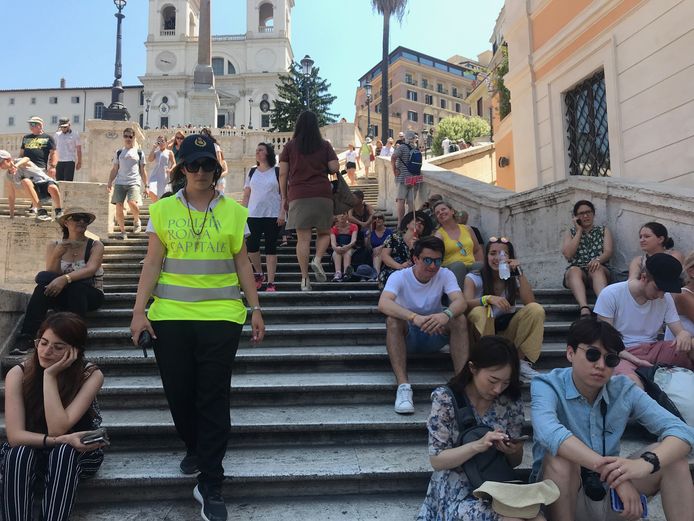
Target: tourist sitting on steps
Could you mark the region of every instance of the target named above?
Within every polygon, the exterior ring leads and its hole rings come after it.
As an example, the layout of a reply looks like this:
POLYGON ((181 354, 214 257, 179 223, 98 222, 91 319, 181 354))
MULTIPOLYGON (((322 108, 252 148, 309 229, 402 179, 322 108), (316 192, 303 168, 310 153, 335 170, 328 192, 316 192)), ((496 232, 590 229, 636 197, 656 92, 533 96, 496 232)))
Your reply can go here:
MULTIPOLYGON (((684 260, 685 285, 681 289, 681 293, 672 294, 682 327, 694 337, 694 252, 690 252, 684 260)), ((675 339, 675 335, 668 326, 666 329, 664 340, 670 341, 675 339)))
POLYGON ((539 358, 543 342, 545 311, 535 300, 532 287, 522 271, 520 262, 516 257, 512 243, 505 237, 490 237, 485 248, 484 264, 480 273, 468 273, 465 279, 464 292, 469 311, 468 318, 472 343, 481 336, 497 334, 511 340, 518 349, 520 357, 520 380, 527 384, 538 373, 530 366, 539 358), (505 254, 510 276, 506 279, 501 279, 500 268, 502 251, 505 254), (516 306, 517 297, 524 306, 516 306))
POLYGON ((89 238, 85 235, 89 225, 96 219, 94 214, 78 207, 73 207, 66 210, 58 220, 62 233, 62 239, 50 241, 47 246, 46 257, 46 271, 39 272, 36 277, 37 284, 29 301, 20 334, 10 355, 24 355, 32 348, 35 336, 49 309, 70 311, 84 318, 87 312, 98 309, 104 301, 103 286, 103 270, 102 265, 104 246, 100 241, 89 238))
POLYGON ((405 414, 414 413, 413 397, 407 374, 407 353, 431 353, 440 351, 447 343, 450 347, 451 357, 456 374, 462 370, 468 358, 468 336, 465 316, 466 302, 452 272, 441 267, 444 249, 443 243, 439 238, 428 236, 416 241, 412 254, 414 266, 394 272, 389 278, 379 300, 379 310, 386 315, 386 345, 391 365, 398 385, 395 406, 396 413, 405 414), (442 307, 441 300, 445 294, 449 300, 449 307, 442 307))
POLYGON ((331 229, 330 239, 333 252, 332 255, 335 271, 333 282, 338 282, 343 280, 343 274, 346 282, 351 276, 352 272, 351 261, 357 241, 358 231, 358 225, 348 222, 347 214, 344 213, 337 216, 335 225, 331 229))
POLYGON ((43 488, 42 521, 68 521, 74 503, 79 481, 96 473, 104 459, 102 448, 108 443, 99 441, 85 445, 80 439, 90 431, 99 428, 101 422, 96 397, 103 384, 104 376, 97 366, 86 361, 84 355, 87 338, 87 327, 80 317, 72 313, 54 313, 43 322, 36 335, 36 350, 32 355, 9 371, 5 380, 5 425, 7 440, 0 448, 2 475, 2 516, 5 521, 27 521, 33 519, 33 510, 35 486, 37 479, 43 488))
POLYGON ((409 212, 402 220, 399 226, 399 230, 387 238, 383 244, 381 255, 382 266, 378 277, 379 285, 379 289, 383 289, 388 279, 393 272, 413 266, 412 253, 415 243, 418 238, 430 235, 431 231, 431 226, 427 217, 422 212, 409 212))
POLYGON ((691 519, 694 511, 694 490, 688 462, 688 454, 694 445, 694 430, 658 404, 626 377, 612 376, 624 347, 620 333, 608 323, 590 317, 580 319, 571 326, 567 339, 566 356, 572 367, 555 369, 534 379, 531 385, 532 422, 534 442, 531 480, 551 479, 559 486, 560 498, 548 507, 547 513, 550 520, 599 521, 635 520, 643 517, 642 502, 662 490, 662 502, 667 519, 671 521, 691 519), (620 439, 632 418, 658 438, 658 442, 638 450, 627 458, 620 456, 620 439), (623 513, 614 512, 611 506, 618 498, 623 505, 623 513))
POLYGON ((639 229, 639 245, 644 254, 633 258, 629 265, 628 279, 633 280, 639 279, 645 267, 646 260, 651 256, 657 253, 665 253, 671 255, 682 264, 684 257, 680 251, 674 249, 674 240, 668 235, 668 231, 666 227, 660 223, 654 222, 647 222, 639 229))
POLYGON ((574 205, 572 214, 574 222, 563 238, 562 253, 569 263, 564 276, 563 283, 564 287, 570 289, 579 306, 579 312, 581 316, 591 315, 591 310, 587 302, 586 289, 589 281, 596 296, 606 287, 609 281, 609 272, 607 264, 612 255, 613 245, 611 233, 607 227, 594 225, 595 209, 593 204, 586 200, 579 200, 574 205))
POLYGON ((385 241, 393 234, 392 229, 385 227, 385 217, 383 213, 375 212, 373 216, 372 229, 369 234, 366 235, 365 242, 366 247, 371 250, 373 267, 376 271, 377 276, 380 272, 382 263, 381 252, 383 250, 385 241))
POLYGON ((52 200, 56 218, 62 216, 62 206, 61 195, 57 183, 27 157, 13 159, 10 153, 5 150, 0 150, 0 170, 6 170, 5 186, 8 202, 10 219, 15 216, 16 188, 23 188, 28 194, 31 200, 31 206, 27 213, 42 221, 48 221, 52 220, 46 209, 42 208, 41 201, 49 198, 52 200))

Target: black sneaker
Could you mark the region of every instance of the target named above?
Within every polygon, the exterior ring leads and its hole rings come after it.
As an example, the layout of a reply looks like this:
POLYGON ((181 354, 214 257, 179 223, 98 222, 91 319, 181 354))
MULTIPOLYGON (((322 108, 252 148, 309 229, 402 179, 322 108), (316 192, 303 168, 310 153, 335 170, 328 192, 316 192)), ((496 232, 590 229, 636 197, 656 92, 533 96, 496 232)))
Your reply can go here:
POLYGON ((180 466, 180 470, 182 474, 187 475, 191 475, 195 474, 199 472, 197 455, 193 453, 189 452, 185 456, 181 461, 180 466))
POLYGON ((30 350, 34 348, 34 343, 33 339, 31 335, 21 334, 23 335, 19 335, 15 344, 9 354, 15 356, 22 356, 27 355, 30 350))
POLYGON ((226 521, 228 515, 225 503, 221 493, 221 485, 206 485, 200 482, 194 489, 193 496, 202 505, 201 512, 201 518, 206 521, 226 521))
POLYGON ((40 221, 44 221, 44 222, 48 221, 52 221, 52 219, 45 208, 39 208, 37 214, 36 219, 40 221))

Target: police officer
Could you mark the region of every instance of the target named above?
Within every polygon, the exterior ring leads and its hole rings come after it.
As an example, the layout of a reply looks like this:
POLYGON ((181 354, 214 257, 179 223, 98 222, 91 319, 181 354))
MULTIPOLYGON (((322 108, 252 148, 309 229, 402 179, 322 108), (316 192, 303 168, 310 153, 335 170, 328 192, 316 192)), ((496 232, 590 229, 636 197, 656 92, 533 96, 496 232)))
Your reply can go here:
POLYGON ((212 139, 196 133, 185 138, 180 148, 180 160, 172 171, 172 184, 182 181, 183 187, 173 196, 161 199, 150 206, 150 218, 147 230, 149 238, 148 252, 142 269, 131 325, 132 340, 136 344, 144 330, 154 336, 154 349, 165 392, 177 431, 185 443, 187 452, 180 465, 183 474, 199 473, 193 497, 202 504, 201 518, 210 521, 227 520, 227 511, 221 491, 224 474, 222 463, 226 450, 230 426, 230 389, 231 369, 246 316, 246 308, 241 298, 241 289, 252 310, 252 342, 259 343, 264 335, 264 326, 252 271, 245 244, 247 209, 214 189, 221 171, 212 139), (146 316, 145 307, 151 295, 155 298, 146 316))

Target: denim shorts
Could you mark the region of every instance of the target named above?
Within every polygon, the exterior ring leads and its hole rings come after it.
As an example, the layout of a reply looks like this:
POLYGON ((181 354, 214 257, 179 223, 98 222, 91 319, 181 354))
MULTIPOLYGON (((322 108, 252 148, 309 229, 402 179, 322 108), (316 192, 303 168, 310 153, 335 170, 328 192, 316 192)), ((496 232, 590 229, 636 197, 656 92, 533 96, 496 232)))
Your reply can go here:
POLYGON ((114 184, 111 201, 112 204, 124 203, 127 198, 127 201, 135 201, 138 206, 142 204, 141 190, 140 185, 124 185, 114 184))
POLYGON ((408 332, 406 338, 407 353, 431 353, 440 351, 445 345, 449 343, 449 335, 445 334, 429 334, 423 331, 418 327, 411 324, 408 327, 408 332))

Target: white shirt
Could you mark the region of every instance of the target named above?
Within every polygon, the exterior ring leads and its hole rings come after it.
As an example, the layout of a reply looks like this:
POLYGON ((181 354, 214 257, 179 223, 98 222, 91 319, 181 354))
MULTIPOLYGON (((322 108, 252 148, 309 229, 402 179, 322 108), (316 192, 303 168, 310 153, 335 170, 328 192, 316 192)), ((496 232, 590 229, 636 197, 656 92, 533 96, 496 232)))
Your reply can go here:
POLYGON ((428 283, 422 283, 417 280, 413 272, 413 267, 396 271, 390 275, 385 285, 384 292, 389 292, 396 295, 395 303, 417 314, 426 315, 442 311, 441 298, 443 294, 449 295, 454 292, 461 291, 454 274, 446 268, 440 268, 438 272, 428 283))
POLYGON ((76 130, 70 130, 72 131, 66 134, 61 131, 56 132, 55 137, 57 154, 59 162, 77 161, 76 147, 81 145, 79 134, 76 130))
POLYGON ((249 217, 256 218, 268 217, 277 218, 280 213, 280 208, 281 200, 275 167, 272 167, 264 172, 257 168, 250 178, 247 173, 244 188, 251 189, 248 205, 249 217))
POLYGON ((451 143, 449 139, 447 138, 446 138, 442 140, 442 146, 443 154, 445 154, 449 153, 450 143, 451 143))
MULTIPOLYGON (((475 298, 478 299, 482 297, 483 289, 483 281, 481 275, 474 273, 468 273, 465 278, 470 280, 474 283, 475 287, 475 298)), ((492 305, 492 317, 496 318, 502 315, 515 312, 515 308, 513 307, 507 312, 502 311, 499 307, 492 305)), ((508 294, 505 288, 503 297, 508 300, 508 294)))
POLYGON ((647 301, 643 304, 637 304, 628 287, 628 281, 608 285, 599 295, 593 311, 598 315, 611 319, 615 328, 623 335, 623 340, 626 347, 632 347, 640 344, 656 342, 659 331, 664 322, 668 324, 680 321, 672 296, 667 292, 663 298, 647 301))
POLYGON ((346 162, 351 162, 356 163, 357 155, 357 154, 356 150, 347 150, 345 154, 346 160, 346 162))
POLYGON ((380 157, 391 157, 394 147, 389 145, 385 145, 381 150, 380 157))

